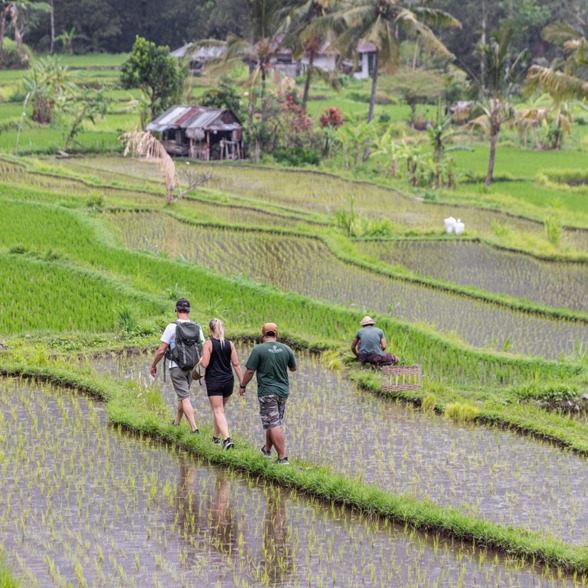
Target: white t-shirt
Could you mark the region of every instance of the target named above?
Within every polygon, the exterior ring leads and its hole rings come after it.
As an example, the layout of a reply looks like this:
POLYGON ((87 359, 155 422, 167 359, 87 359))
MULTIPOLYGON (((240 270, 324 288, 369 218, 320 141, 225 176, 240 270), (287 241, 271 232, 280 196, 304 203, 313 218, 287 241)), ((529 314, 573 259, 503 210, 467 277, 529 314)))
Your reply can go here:
MULTIPOLYGON (((172 350, 175 346, 176 325, 175 322, 168 324, 162 335, 160 340, 170 346, 172 350)), ((201 328, 200 327, 199 336, 200 342, 204 343, 205 339, 201 328)), ((170 359, 168 364, 168 368, 172 368, 177 367, 177 364, 170 359)), ((178 319, 178 322, 190 322, 189 320, 183 319, 178 319)))

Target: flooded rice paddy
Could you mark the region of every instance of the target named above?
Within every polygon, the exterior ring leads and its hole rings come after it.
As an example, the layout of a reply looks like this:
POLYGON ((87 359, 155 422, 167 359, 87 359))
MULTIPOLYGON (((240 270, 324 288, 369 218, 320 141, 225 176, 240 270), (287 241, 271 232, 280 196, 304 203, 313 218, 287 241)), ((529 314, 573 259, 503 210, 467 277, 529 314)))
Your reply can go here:
MULTIPOLYGON (((223 164, 209 167, 212 177, 205 187, 249 198, 330 216, 335 211, 341 209, 349 210, 351 199, 355 198, 355 212, 376 218, 386 217, 395 223, 409 228, 413 227, 443 230, 443 219, 451 216, 462 219, 466 224, 467 230, 480 234, 493 234, 495 226, 508 226, 516 232, 530 233, 544 238, 544 223, 507 214, 503 212, 473 208, 461 205, 449 205, 418 201, 393 190, 365 182, 355 182, 338 178, 329 174, 305 171, 282 170, 274 168, 235 166, 223 164)), ((93 158, 92 163, 93 173, 103 173, 106 177, 127 176, 146 178, 162 182, 157 167, 148 163, 115 158, 93 158)), ((588 252, 588 229, 563 231, 562 245, 583 252, 588 252)), ((70 160, 61 164, 75 169, 79 166, 88 167, 78 161, 70 160)))
POLYGON ((383 313, 391 313, 399 319, 414 323, 424 323, 446 334, 452 334, 473 346, 555 359, 572 354, 581 344, 588 345, 588 329, 585 324, 537 316, 382 275, 345 263, 335 258, 323 243, 317 240, 189 225, 159 213, 119 213, 108 215, 108 222, 120 233, 127 247, 165 252, 211 268, 227 275, 244 275, 275 286, 284 291, 292 291, 331 302, 383 313))
POLYGON ((0 384, 0 506, 0 543, 10 566, 25 586, 310 586, 510 586, 531 587, 580 585, 568 579, 549 575, 489 553, 431 535, 427 536, 305 497, 246 476, 209 467, 183 453, 106 425, 104 406, 59 388, 15 379, 1 379, 0 384))
POLYGON ((513 296, 549 306, 588 312, 588 264, 546 261, 542 261, 529 256, 498 250, 480 243, 466 242, 403 240, 390 242, 356 242, 356 248, 360 253, 374 257, 393 265, 403 266, 418 274, 448 282, 477 287, 491 292, 513 296))
MULTIPOLYGON (((324 368, 317 357, 299 352, 299 370, 291 376, 291 396, 288 402, 285 430, 289 455, 332 468, 346 475, 397 493, 457 508, 471 515, 503 524, 529 528, 575 544, 587 543, 588 497, 584 489, 588 475, 588 460, 563 451, 550 445, 495 428, 457 425, 442 417, 426 414, 405 405, 383 399, 354 386, 340 374, 324 368)), ((251 385, 246 400, 234 393, 227 410, 231 433, 255 445, 261 445, 264 438, 259 420, 255 386, 251 385)), ((117 377, 141 380, 147 385, 150 357, 133 356, 93 360, 94 369, 117 377)), ((193 387, 192 398, 199 424, 212 423, 211 410, 204 390, 197 384, 193 387)), ((168 380, 167 384, 158 383, 171 414, 176 398, 168 380)), ((248 356, 250 348, 238 345, 242 365, 248 356)))

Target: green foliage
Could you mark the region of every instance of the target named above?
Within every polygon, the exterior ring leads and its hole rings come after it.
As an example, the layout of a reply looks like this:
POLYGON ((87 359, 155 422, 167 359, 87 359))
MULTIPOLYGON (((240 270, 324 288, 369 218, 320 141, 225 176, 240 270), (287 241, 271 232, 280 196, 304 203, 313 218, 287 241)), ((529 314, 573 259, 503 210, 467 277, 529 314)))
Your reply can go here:
POLYGON ((154 118, 175 103, 179 103, 186 72, 181 70, 176 59, 170 55, 169 47, 158 47, 155 43, 148 41, 144 38, 137 36, 135 43, 127 60, 121 65, 120 72, 121 85, 125 88, 140 88, 147 98, 151 115, 154 118))
POLYGON ((206 90, 199 100, 199 104, 206 107, 217 108, 229 108, 242 121, 245 114, 242 110, 241 102, 242 98, 240 94, 232 83, 226 78, 222 78, 217 87, 206 90))
POLYGON ((94 124, 105 115, 107 110, 109 101, 105 96, 103 90, 95 91, 91 89, 87 89, 74 101, 67 102, 64 106, 64 112, 70 116, 69 123, 69 127, 65 134, 64 150, 68 149, 83 129, 83 125, 87 121, 94 124))
POLYGON ((317 151, 313 149, 307 149, 301 146, 288 147, 284 146, 283 147, 279 147, 272 152, 272 156, 277 162, 296 167, 307 165, 319 166, 320 160, 319 155, 317 151))

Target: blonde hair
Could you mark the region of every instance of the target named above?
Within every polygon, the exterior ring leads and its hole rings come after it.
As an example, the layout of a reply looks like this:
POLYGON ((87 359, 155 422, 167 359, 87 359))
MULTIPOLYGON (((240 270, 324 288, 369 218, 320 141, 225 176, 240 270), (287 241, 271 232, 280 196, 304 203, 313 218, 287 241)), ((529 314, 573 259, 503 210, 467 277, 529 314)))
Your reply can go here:
POLYGON ((224 347, 225 338, 224 333, 224 328, 223 324, 221 320, 214 317, 209 323, 209 327, 212 334, 213 338, 220 340, 221 347, 224 347))

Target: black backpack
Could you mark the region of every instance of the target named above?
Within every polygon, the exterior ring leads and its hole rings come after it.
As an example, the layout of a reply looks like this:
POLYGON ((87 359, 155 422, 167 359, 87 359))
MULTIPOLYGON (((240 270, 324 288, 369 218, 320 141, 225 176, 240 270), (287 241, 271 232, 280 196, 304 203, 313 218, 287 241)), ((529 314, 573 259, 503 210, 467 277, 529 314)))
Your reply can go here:
POLYGON ((176 326, 175 343, 173 350, 169 348, 166 352, 166 358, 171 360, 176 363, 179 368, 185 371, 192 370, 198 363, 202 355, 202 345, 200 339, 200 335, 201 329, 199 325, 191 321, 185 322, 175 321, 176 326))

